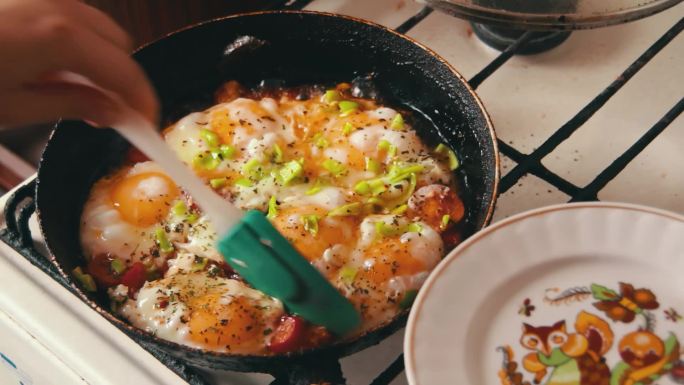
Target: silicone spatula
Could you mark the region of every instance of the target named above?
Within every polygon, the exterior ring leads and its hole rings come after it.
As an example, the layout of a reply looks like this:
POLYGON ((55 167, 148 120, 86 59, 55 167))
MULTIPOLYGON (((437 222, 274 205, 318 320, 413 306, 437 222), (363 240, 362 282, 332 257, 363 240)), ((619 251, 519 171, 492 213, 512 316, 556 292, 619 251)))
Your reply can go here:
POLYGON ((360 317, 351 303, 343 296, 305 259, 295 249, 272 225, 261 212, 254 210, 243 212, 218 195, 201 181, 185 164, 180 161, 162 139, 153 125, 137 112, 119 101, 122 112, 118 122, 112 125, 122 136, 162 167, 174 181, 185 189, 208 217, 218 235, 217 247, 231 267, 255 288, 282 301, 290 311, 315 324, 323 326, 335 334, 342 335, 352 330, 360 324, 360 317))

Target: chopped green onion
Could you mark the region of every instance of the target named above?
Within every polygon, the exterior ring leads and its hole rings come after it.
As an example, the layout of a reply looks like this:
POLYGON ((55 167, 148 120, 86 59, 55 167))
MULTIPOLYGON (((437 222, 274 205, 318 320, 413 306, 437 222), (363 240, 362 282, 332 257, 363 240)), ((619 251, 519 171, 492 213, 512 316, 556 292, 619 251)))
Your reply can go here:
POLYGON ((192 213, 187 216, 186 220, 188 223, 192 223, 196 222, 199 218, 197 214, 196 213, 192 213))
POLYGON ((383 151, 387 151, 390 149, 391 143, 388 141, 383 139, 378 142, 377 149, 383 151))
POLYGON ((210 182, 211 187, 215 189, 220 188, 226 185, 227 181, 228 180, 224 177, 225 178, 218 178, 210 179, 209 184, 210 182))
POLYGON ((198 257, 196 256, 191 266, 191 272, 195 272, 205 270, 203 269, 207 266, 208 260, 208 258, 198 257))
POLYGON ((339 102, 339 108, 341 113, 340 116, 343 117, 347 116, 354 112, 358 109, 359 105, 357 102, 344 100, 339 102))
POLYGON ((421 172, 424 170, 424 166, 419 164, 414 165, 410 165, 401 167, 401 166, 394 164, 390 169, 388 173, 389 183, 396 183, 409 178, 410 174, 416 174, 421 172))
POLYGON ((460 163, 456 155, 453 151, 449 151, 448 155, 449 159, 449 169, 453 171, 459 168, 460 164, 460 163))
POLYGON ((461 165, 454 151, 445 145, 441 143, 434 149, 436 153, 441 155, 445 155, 448 157, 449 165, 450 170, 455 170, 461 165))
POLYGON ((369 205, 381 205, 383 201, 379 198, 375 197, 371 197, 365 202, 369 205))
POLYGON ((366 181, 362 181, 357 183, 354 187, 354 191, 359 194, 362 195, 366 195, 370 193, 371 189, 370 184, 366 181))
POLYGON ((422 230, 422 226, 418 223, 411 223, 407 225, 401 226, 386 223, 382 221, 377 221, 379 222, 375 222, 375 229, 377 234, 383 236, 394 236, 410 232, 420 233, 422 230))
POLYGON ((397 154, 397 150, 398 150, 396 146, 394 145, 390 145, 389 149, 387 153, 390 158, 394 158, 397 154))
POLYGON ((327 90, 324 95, 324 101, 329 104, 340 100, 341 98, 341 94, 336 90, 327 90))
POLYGON ((307 195, 314 195, 319 192, 320 192, 323 186, 323 185, 320 179, 316 179, 312 187, 308 189, 305 193, 307 195))
POLYGON ((193 160, 193 163, 196 167, 207 170, 212 170, 216 168, 220 163, 220 159, 214 156, 210 153, 201 153, 196 155, 193 160))
POLYGON ((407 226, 406 231, 409 232, 419 233, 422 231, 422 227, 419 223, 415 222, 411 223, 407 226))
POLYGON ((378 178, 365 181, 361 181, 356 184, 354 188, 355 192, 361 195, 365 195, 372 194, 373 196, 377 196, 386 191, 387 187, 383 179, 384 178, 378 178))
POLYGON ((315 146, 319 148, 327 148, 329 145, 329 143, 327 139, 321 135, 316 139, 315 146))
POLYGON ((224 144, 219 147, 219 151, 224 159, 232 159, 235 154, 236 150, 235 149, 232 145, 224 144))
POLYGON ((318 231, 318 222, 319 218, 317 215, 313 214, 311 215, 305 215, 301 217, 304 227, 304 229, 310 233, 315 237, 317 235, 318 231))
POLYGON ((395 164, 390 167, 388 174, 372 179, 358 182, 354 187, 354 191, 361 195, 370 195, 376 197, 387 191, 388 186, 407 180, 409 181, 409 186, 405 189, 403 194, 398 198, 384 204, 384 208, 397 210, 395 214, 403 214, 407 209, 407 207, 403 207, 414 191, 417 181, 416 174, 424 170, 424 165, 410 165, 402 166, 395 164))
POLYGON ((296 178, 302 175, 303 171, 303 167, 301 162, 296 160, 291 161, 286 163, 279 171, 279 175, 283 183, 283 184, 287 185, 296 178))
POLYGON ((447 214, 442 216, 440 227, 442 229, 446 229, 450 221, 450 215, 447 214))
POLYGON ((358 270, 356 268, 348 266, 343 266, 339 271, 339 276, 343 283, 349 285, 353 283, 357 274, 358 270))
POLYGON ((395 157, 397 153, 398 148, 394 145, 392 145, 389 141, 382 139, 384 140, 380 140, 377 146, 377 149, 381 151, 386 151, 389 156, 391 157, 395 157))
POLYGON ((363 206, 360 202, 355 202, 340 206, 334 209, 328 213, 328 216, 350 216, 362 214, 363 206))
POLYGON ((155 230, 155 237, 161 251, 165 253, 169 253, 173 251, 174 249, 173 245, 170 243, 167 237, 164 229, 160 227, 155 230))
POLYGON ((408 290, 405 292, 403 297, 399 303, 399 307, 402 309, 406 309, 410 307, 413 303, 418 293, 418 291, 414 289, 410 290, 408 290))
POLYGON ((126 268, 124 263, 121 260, 117 259, 113 259, 110 263, 111 270, 118 275, 120 275, 124 272, 126 268))
POLYGON ((269 200, 267 218, 270 219, 274 219, 277 215, 277 201, 275 196, 271 196, 269 200))
POLYGON ((375 179, 368 181, 368 183, 371 189, 371 192, 373 196, 377 196, 381 194, 386 191, 387 191, 387 186, 385 182, 382 178, 378 178, 380 179, 375 179))
POLYGON ((77 281, 79 282, 83 289, 89 292, 96 292, 97 288, 96 284, 93 278, 90 274, 84 273, 80 267, 77 267, 73 270, 73 274, 77 281))
POLYGON ((337 177, 341 175, 346 171, 346 167, 340 162, 333 159, 326 159, 322 164, 322 166, 334 176, 337 177))
POLYGON ((253 182, 246 178, 241 178, 235 181, 235 185, 243 187, 251 187, 253 182))
POLYGON ((414 192, 417 184, 417 178, 415 174, 410 174, 409 179, 409 184, 408 188, 404 188, 404 193, 399 197, 388 202, 385 202, 385 208, 392 209, 407 203, 407 202, 414 192))
POLYGON ((381 168, 381 164, 377 161, 376 160, 366 156, 365 161, 365 167, 366 171, 372 172, 376 174, 379 172, 381 168))
POLYGON ((208 129, 202 129, 200 132, 200 136, 207 144, 210 148, 214 148, 218 146, 219 144, 219 139, 218 135, 214 132, 208 129))
POLYGON ((242 169, 242 173, 252 180, 257 180, 261 179, 262 175, 262 169, 260 160, 254 158, 249 160, 243 165, 242 169))
POLYGON ((405 213, 407 211, 408 207, 408 205, 406 204, 404 204, 397 207, 391 211, 391 214, 397 215, 401 215, 405 213))
POLYGON ((350 122, 346 122, 343 127, 342 131, 344 135, 349 135, 354 131, 354 127, 352 123, 350 122))
POLYGON ((186 215, 187 213, 187 208, 184 202, 182 200, 177 202, 176 202, 172 208, 172 211, 174 215, 181 217, 186 215))
POLYGON ((377 234, 381 236, 386 237, 398 235, 404 233, 403 229, 399 226, 393 225, 389 225, 382 221, 377 221, 379 222, 375 222, 375 229, 377 234))
POLYGON ((274 163, 281 163, 283 160, 283 152, 279 145, 274 143, 272 155, 272 159, 274 163))
POLYGON ((396 130, 403 130, 404 126, 404 121, 403 116, 399 113, 397 113, 392 120, 390 126, 391 129, 396 130))

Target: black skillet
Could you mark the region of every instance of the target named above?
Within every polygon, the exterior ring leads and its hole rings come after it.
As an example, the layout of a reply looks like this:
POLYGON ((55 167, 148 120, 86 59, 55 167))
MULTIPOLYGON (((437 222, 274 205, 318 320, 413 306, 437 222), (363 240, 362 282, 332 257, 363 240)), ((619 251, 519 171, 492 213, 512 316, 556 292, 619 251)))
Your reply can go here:
MULTIPOLYGON (((416 110, 414 124, 427 143, 444 142, 457 151, 462 164, 457 173, 462 182, 467 211, 464 230, 466 236, 485 226, 491 220, 499 175, 496 141, 491 123, 479 100, 462 76, 433 52, 408 38, 385 28, 359 19, 314 12, 262 12, 228 17, 197 25, 172 34, 140 49, 134 56, 146 70, 160 97, 165 121, 171 121, 191 111, 207 107, 212 103, 212 94, 224 81, 234 79, 255 88, 265 78, 267 83, 291 86, 306 84, 328 84, 362 78, 361 88, 377 95, 387 105, 416 110), (240 36, 251 36, 247 45, 233 44, 240 36)), ((65 121, 58 123, 43 155, 38 175, 37 210, 42 231, 53 262, 70 282, 69 272, 84 262, 79 241, 79 219, 84 202, 94 181, 121 162, 128 145, 111 130, 93 129, 80 122, 65 121)), ((106 298, 88 295, 75 287, 81 298, 108 320, 143 345, 179 358, 192 365, 230 370, 271 373, 276 376, 276 384, 312 383, 326 378, 333 383, 343 383, 338 362, 339 358, 378 343, 405 324, 407 311, 383 326, 360 337, 330 346, 290 355, 250 356, 210 352, 184 346, 161 339, 131 326, 111 313, 106 298)))

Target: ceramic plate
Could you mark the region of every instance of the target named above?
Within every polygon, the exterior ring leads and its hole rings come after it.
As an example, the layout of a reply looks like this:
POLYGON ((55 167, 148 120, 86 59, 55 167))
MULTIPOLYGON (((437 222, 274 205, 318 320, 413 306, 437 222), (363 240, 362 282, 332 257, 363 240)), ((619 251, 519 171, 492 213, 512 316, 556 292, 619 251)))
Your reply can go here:
POLYGON ((684 217, 652 208, 622 204, 587 203, 555 206, 524 213, 498 223, 473 236, 448 255, 432 274, 420 292, 410 316, 405 339, 405 360, 409 382, 413 385, 494 385, 534 384, 559 385, 657 385, 684 384, 684 217))

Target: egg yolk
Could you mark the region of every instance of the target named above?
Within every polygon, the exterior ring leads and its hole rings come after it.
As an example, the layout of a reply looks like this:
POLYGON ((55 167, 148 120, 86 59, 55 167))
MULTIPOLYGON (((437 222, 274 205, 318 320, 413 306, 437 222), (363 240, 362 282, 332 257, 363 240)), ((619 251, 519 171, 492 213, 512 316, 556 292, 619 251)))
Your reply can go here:
POLYGON ((114 206, 126 222, 141 227, 147 227, 159 222, 167 215, 170 206, 179 194, 179 188, 166 175, 159 173, 142 173, 137 175, 127 176, 117 182, 111 192, 111 198, 114 206))
POLYGON ((411 275, 418 273, 427 269, 423 261, 413 257, 409 251, 408 247, 408 243, 402 243, 397 237, 393 237, 377 241, 365 251, 365 257, 374 261, 372 265, 358 272, 357 279, 361 281, 366 281, 370 283, 377 284, 383 283, 396 276, 411 275))
POLYGON ((326 212, 324 209, 314 206, 301 206, 299 207, 292 207, 283 209, 279 211, 277 217, 273 219, 273 225, 295 248, 300 254, 310 261, 314 261, 320 258, 323 254, 325 250, 336 244, 343 244, 349 242, 355 242, 355 236, 350 239, 346 239, 341 235, 346 233, 350 234, 354 233, 356 217, 340 217, 334 226, 325 220, 326 212), (305 228, 303 221, 295 219, 306 215, 315 215, 319 218, 316 231, 313 233, 305 228))
POLYGON ((259 336, 263 334, 263 327, 259 316, 261 312, 244 297, 237 297, 227 304, 223 304, 220 294, 208 294, 194 299, 190 304, 192 311, 189 318, 190 337, 194 342, 209 348, 226 348, 230 350, 244 350, 258 346, 260 342, 259 336))

